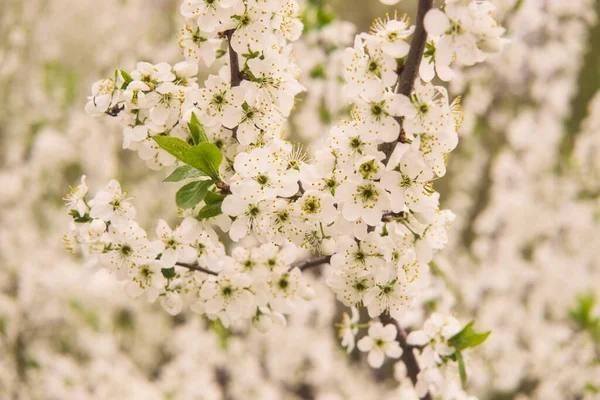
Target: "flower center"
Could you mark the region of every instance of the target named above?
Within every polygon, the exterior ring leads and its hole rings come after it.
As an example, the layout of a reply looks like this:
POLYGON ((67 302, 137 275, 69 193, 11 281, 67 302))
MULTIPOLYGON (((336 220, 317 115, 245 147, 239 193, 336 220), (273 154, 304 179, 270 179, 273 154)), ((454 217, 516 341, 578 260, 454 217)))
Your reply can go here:
POLYGON ((269 177, 261 174, 257 176, 256 181, 262 186, 266 185, 269 181, 269 177))
POLYGON ((248 213, 251 217, 255 217, 259 215, 260 213, 260 209, 256 206, 250 206, 248 213))
POLYGON ((363 202, 376 201, 378 197, 378 192, 371 183, 367 185, 361 186, 358 187, 358 192, 359 198, 361 198, 363 202))
POLYGON ((315 198, 311 198, 305 202, 302 208, 306 213, 311 214, 315 214, 319 212, 321 208, 320 201, 319 199, 315 198))
POLYGON ((281 278, 278 283, 279 288, 283 290, 287 289, 289 285, 287 278, 283 277, 285 278, 281 278))
POLYGON ((367 287, 364 283, 364 281, 357 281, 353 286, 354 289, 358 292, 362 292, 366 290, 367 288, 367 287))
POLYGON ((129 256, 133 251, 132 247, 130 245, 126 244, 122 246, 120 250, 122 255, 125 256, 129 256))

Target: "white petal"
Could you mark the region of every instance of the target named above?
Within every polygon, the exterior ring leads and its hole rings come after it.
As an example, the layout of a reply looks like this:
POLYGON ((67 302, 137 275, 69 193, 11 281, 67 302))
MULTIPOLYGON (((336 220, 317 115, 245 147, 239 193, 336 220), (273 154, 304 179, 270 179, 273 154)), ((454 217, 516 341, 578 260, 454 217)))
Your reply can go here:
POLYGON ((407 343, 414 346, 422 346, 428 343, 429 342, 429 338, 424 331, 418 330, 420 331, 414 331, 410 333, 407 337, 407 343))
POLYGON ((424 25, 426 30, 430 35, 437 36, 441 36, 447 31, 450 26, 449 20, 447 16, 444 12, 439 9, 435 8, 427 12, 424 19, 424 25))
POLYGON ((400 357, 402 355, 403 351, 401 347, 400 348, 399 343, 394 341, 394 342, 389 345, 385 352, 386 356, 392 358, 396 359, 400 357))
POLYGON ((371 351, 368 355, 368 362, 371 367, 376 368, 380 368, 383 364, 385 357, 383 353, 379 352, 371 351))
POLYGON ((360 351, 365 352, 369 351, 372 349, 373 345, 373 341, 371 337, 367 336, 365 336, 358 341, 357 346, 360 351))

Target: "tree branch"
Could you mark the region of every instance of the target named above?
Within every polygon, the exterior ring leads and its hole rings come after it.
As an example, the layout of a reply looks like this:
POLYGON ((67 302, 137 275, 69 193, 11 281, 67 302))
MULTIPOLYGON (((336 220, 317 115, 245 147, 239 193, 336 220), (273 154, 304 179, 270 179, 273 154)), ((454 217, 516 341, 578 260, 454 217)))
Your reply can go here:
MULTIPOLYGON (((391 318, 389 315, 384 313, 380 317, 381 322, 385 325, 391 323, 395 325, 397 329, 397 339, 403 351, 401 358, 407 369, 407 373, 414 386, 416 385, 417 377, 421 370, 413 351, 415 347, 407 343, 407 334, 406 332, 395 319, 391 318)), ((425 400, 432 400, 432 395, 428 392, 420 399, 425 400)))
MULTIPOLYGON (((410 48, 404 65, 399 69, 398 84, 398 93, 408 96, 411 94, 414 87, 414 83, 417 78, 420 65, 422 60, 427 39, 427 33, 424 26, 424 20, 425 14, 433 7, 433 0, 419 0, 416 22, 416 27, 411 42, 410 48)), ((379 150, 383 151, 386 156, 385 161, 389 158, 396 146, 396 142, 384 143, 379 146, 379 150)), ((400 132, 398 141, 404 142, 405 138, 403 134, 402 122, 402 118, 396 117, 396 121, 400 123, 400 132)))
POLYGON ((419 0, 416 22, 416 26, 411 43, 410 49, 405 64, 399 77, 399 93, 408 96, 411 94, 414 86, 414 82, 417 78, 420 65, 423 57, 427 36, 424 25, 424 18, 426 13, 432 8, 433 0, 419 0))
MULTIPOLYGON (((322 265, 330 262, 331 256, 318 256, 316 257, 310 258, 298 264, 291 266, 290 270, 294 268, 298 268, 303 271, 312 267, 322 265)), ((203 272, 211 275, 218 276, 219 273, 205 268, 195 264, 178 262, 174 265, 186 268, 192 270, 203 272)))
MULTIPOLYGON (((239 62, 239 58, 237 53, 232 47, 231 42, 232 36, 236 29, 231 29, 224 32, 227 38, 228 44, 229 62, 230 66, 231 84, 232 88, 240 85, 243 79, 243 75, 240 69, 239 62)), ((236 125, 232 130, 233 138, 237 140, 237 132, 238 128, 236 125)))
POLYGON ((331 256, 318 256, 316 257, 310 258, 298 264, 294 265, 289 269, 298 268, 302 271, 303 271, 312 267, 322 265, 320 264, 325 264, 330 262, 331 258, 331 256))
POLYGON ((211 275, 218 276, 218 273, 216 272, 202 267, 197 264, 194 264, 177 262, 175 265, 193 270, 203 272, 211 275))
POLYGON ((232 48, 231 43, 231 39, 233 34, 235 30, 233 29, 224 32, 228 40, 228 47, 229 57, 231 76, 231 87, 239 86, 243 78, 239 65, 239 60, 237 52, 232 48))

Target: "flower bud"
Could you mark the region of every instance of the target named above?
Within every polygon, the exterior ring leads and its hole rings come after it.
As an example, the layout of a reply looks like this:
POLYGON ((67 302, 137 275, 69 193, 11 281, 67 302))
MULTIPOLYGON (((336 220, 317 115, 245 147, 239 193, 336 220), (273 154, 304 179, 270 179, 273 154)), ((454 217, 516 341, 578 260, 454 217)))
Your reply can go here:
POLYGON ((316 295, 314 291, 311 286, 306 286, 302 293, 302 298, 305 300, 309 301, 315 298, 316 295))
POLYGON ((95 235, 100 235, 105 232, 106 228, 106 226, 105 222, 101 219, 94 219, 90 224, 89 230, 90 234, 95 235))
POLYGON ((273 325, 273 321, 271 319, 269 315, 264 314, 260 314, 260 315, 255 318, 254 317, 253 323, 254 327, 260 332, 263 333, 270 331, 273 325))
POLYGON ((334 254, 336 247, 336 243, 334 239, 328 238, 329 239, 324 239, 321 243, 321 250, 322 254, 326 255, 330 255, 334 254))

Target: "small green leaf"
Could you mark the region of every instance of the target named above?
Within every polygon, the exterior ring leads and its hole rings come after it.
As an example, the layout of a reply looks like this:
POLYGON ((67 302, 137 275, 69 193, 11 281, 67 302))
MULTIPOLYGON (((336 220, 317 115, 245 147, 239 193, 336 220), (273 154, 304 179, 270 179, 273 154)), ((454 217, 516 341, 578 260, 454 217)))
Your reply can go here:
POLYGON ((224 199, 226 196, 222 194, 214 192, 215 191, 209 191, 206 196, 204 200, 206 204, 210 204, 221 203, 224 199))
POLYGON ((199 121, 194 113, 192 112, 191 118, 188 124, 189 129, 193 140, 195 145, 202 143, 208 142, 208 138, 205 131, 203 125, 199 121))
POLYGON ((485 341, 491 332, 478 333, 474 331, 473 327, 474 325, 474 321, 471 321, 459 332, 448 340, 448 345, 455 347, 457 351, 461 351, 465 349, 475 347, 479 345, 485 341))
POLYGON ((71 210, 69 214, 74 218, 74 222, 79 223, 85 223, 90 222, 93 220, 88 213, 87 213, 82 216, 81 216, 77 210, 71 210))
POLYGON ((176 275, 175 268, 173 267, 169 268, 162 268, 161 271, 163 275, 166 279, 173 279, 176 275))
POLYGON ((217 336, 220 347, 225 350, 228 347, 229 339, 231 335, 231 331, 223 325, 223 324, 219 318, 213 321, 209 321, 209 326, 213 329, 217 336))
POLYGON ((133 81, 133 78, 125 71, 121 69, 119 71, 124 80, 125 80, 126 84, 128 84, 133 81))
POLYGON ((579 328, 589 332, 594 341, 600 342, 600 317, 592 315, 597 302, 594 292, 577 296, 577 305, 569 310, 569 317, 577 324, 579 328))
POLYGON ((191 147, 184 153, 183 161, 189 165, 205 173, 214 180, 216 181, 220 180, 219 169, 223 157, 218 147, 212 143, 201 143, 195 147, 191 147))
POLYGON ((222 57, 228 53, 226 51, 222 49, 218 49, 216 52, 216 58, 218 59, 222 57))
POLYGON ((201 220, 212 218, 222 214, 221 205, 222 207, 222 202, 219 203, 209 204, 206 205, 201 209, 196 217, 196 219, 201 220))
POLYGON ((191 208, 195 207, 198 203, 204 199, 208 191, 209 187, 213 185, 213 181, 209 180, 205 180, 203 181, 198 181, 192 182, 183 186, 176 194, 176 203, 178 207, 183 208, 191 208))
POLYGON ((202 220, 212 218, 222 214, 221 208, 223 200, 225 196, 214 192, 209 190, 204 200, 206 205, 201 209, 196 217, 198 220, 202 220))
POLYGON ((588 392, 596 394, 600 393, 600 386, 594 384, 590 382, 589 382, 585 384, 584 390, 588 392))
POLYGON ((465 367, 464 360, 460 351, 455 352, 457 363, 458 361, 459 373, 461 381, 463 387, 465 387, 467 380, 466 368, 465 367))
POLYGON ((197 178, 202 176, 206 176, 206 174, 194 168, 187 165, 184 165, 179 167, 174 171, 168 177, 163 180, 163 182, 178 182, 185 179, 193 178, 197 178))
POLYGON ((165 136, 157 135, 152 137, 157 143, 160 147, 181 161, 185 162, 185 155, 187 151, 192 147, 186 143, 186 142, 178 138, 170 136, 165 136))

